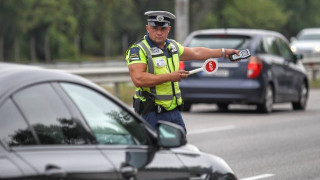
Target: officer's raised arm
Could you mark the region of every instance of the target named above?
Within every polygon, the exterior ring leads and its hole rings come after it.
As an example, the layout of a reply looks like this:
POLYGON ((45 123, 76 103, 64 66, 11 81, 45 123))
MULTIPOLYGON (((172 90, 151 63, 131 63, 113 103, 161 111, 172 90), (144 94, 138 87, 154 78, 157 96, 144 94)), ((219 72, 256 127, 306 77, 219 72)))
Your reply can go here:
POLYGON ((230 55, 239 53, 239 50, 231 49, 223 49, 225 48, 217 49, 212 49, 201 47, 191 47, 193 48, 188 47, 184 47, 184 51, 180 58, 181 61, 194 60, 205 60, 211 58, 215 58, 224 57, 228 58, 229 56, 230 55))

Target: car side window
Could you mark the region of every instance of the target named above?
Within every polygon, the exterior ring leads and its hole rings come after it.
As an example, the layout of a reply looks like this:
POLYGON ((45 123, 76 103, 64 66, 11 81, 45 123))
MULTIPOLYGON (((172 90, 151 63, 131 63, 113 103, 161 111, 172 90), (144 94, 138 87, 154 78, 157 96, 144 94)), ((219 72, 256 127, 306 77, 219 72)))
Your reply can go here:
POLYGON ((269 36, 264 39, 265 46, 266 46, 269 53, 274 55, 281 56, 280 52, 278 48, 277 42, 275 37, 271 36, 269 36))
POLYGON ((14 94, 13 98, 17 105, 21 110, 23 114, 35 131, 38 137, 41 144, 86 144, 87 140, 85 138, 82 133, 82 129, 81 125, 74 119, 73 119, 66 106, 50 84, 46 83, 32 86, 24 89, 14 94))
POLYGON ((257 53, 259 53, 263 54, 267 52, 266 48, 263 42, 264 41, 260 41, 257 47, 256 52, 257 53))
POLYGON ((279 44, 279 49, 282 57, 283 57, 287 60, 293 60, 293 55, 289 47, 283 40, 280 39, 278 40, 279 44))
POLYGON ((14 104, 11 99, 7 99, 0 107, 0 115, 1 119, 0 124, 1 127, 0 136, 2 142, 9 146, 13 146, 32 145, 37 144, 37 142, 30 129, 28 125, 14 104))
POLYGON ((136 118, 124 109, 103 95, 93 90, 86 87, 74 84, 66 83, 60 83, 66 92, 71 98, 77 106, 89 125, 93 132, 97 140, 101 144, 110 144, 135 145, 148 144, 148 140, 145 131, 136 118))

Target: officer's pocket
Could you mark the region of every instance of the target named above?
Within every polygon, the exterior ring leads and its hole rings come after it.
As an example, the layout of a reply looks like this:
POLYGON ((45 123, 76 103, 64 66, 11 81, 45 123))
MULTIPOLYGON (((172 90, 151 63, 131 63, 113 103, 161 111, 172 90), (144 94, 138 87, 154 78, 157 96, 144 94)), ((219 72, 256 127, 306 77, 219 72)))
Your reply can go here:
POLYGON ((147 114, 155 110, 155 102, 149 99, 145 100, 147 101, 142 102, 142 107, 141 114, 147 114))
POLYGON ((136 113, 137 113, 141 115, 142 114, 149 114, 147 113, 151 112, 155 110, 155 105, 154 101, 150 100, 152 99, 145 100, 147 101, 142 101, 138 98, 133 98, 133 107, 136 113))

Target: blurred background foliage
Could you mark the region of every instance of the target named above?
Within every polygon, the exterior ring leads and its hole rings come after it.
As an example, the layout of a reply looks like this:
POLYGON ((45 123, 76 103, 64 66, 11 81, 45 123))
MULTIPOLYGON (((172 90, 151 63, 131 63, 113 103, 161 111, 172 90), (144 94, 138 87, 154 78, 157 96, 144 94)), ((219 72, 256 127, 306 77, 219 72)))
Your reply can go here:
MULTIPOLYGON (((150 10, 165 10, 175 13, 174 0, 163 0, 159 1, 149 0, 0 0, 0 61, 8 61, 29 63, 30 62, 42 62, 51 63, 59 61, 104 60, 117 57, 121 60, 126 49, 131 44, 143 37, 145 30, 146 18, 144 12, 150 10)), ((251 28, 275 30, 281 32, 288 38, 295 36, 297 32, 303 28, 320 26, 320 0, 301 0, 297 1, 279 0, 189 0, 190 31, 207 28, 251 28)), ((174 38, 172 31, 169 38, 174 38)))

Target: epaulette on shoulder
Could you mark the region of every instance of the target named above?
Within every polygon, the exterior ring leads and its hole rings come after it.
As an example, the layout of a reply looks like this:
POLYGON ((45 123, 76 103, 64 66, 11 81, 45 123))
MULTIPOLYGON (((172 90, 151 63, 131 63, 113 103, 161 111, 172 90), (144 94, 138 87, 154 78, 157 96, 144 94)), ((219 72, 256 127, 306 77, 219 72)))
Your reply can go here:
POLYGON ((133 44, 136 45, 145 39, 143 38, 140 39, 133 44))
POLYGON ((170 42, 175 42, 175 40, 173 39, 168 39, 169 42, 172 43, 170 42))

